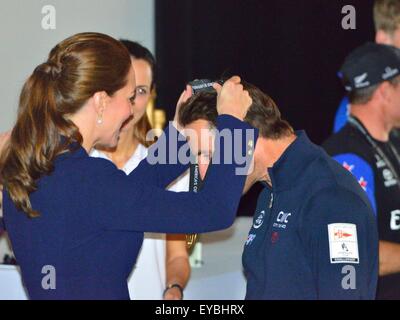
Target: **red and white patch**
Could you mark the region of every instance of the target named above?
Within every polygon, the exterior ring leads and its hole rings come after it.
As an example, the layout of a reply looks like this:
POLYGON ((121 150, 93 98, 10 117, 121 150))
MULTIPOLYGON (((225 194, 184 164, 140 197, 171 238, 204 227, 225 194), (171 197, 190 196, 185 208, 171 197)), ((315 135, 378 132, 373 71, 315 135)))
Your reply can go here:
POLYGON ((355 224, 341 223, 337 223, 333 224, 329 224, 328 227, 329 244, 330 256, 330 263, 350 263, 359 264, 359 256, 357 234, 357 228, 355 224))

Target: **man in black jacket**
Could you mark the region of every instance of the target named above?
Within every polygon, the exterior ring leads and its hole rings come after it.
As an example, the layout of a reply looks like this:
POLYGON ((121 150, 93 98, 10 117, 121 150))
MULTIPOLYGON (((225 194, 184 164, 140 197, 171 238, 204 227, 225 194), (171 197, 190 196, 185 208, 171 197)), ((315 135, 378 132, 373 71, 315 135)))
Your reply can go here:
POLYGON ((400 50, 394 47, 372 43, 368 43, 353 51, 347 58, 340 72, 343 83, 347 91, 351 105, 351 112, 348 122, 340 131, 329 138, 323 145, 328 153, 354 175, 368 196, 375 213, 378 224, 380 244, 379 243, 380 255, 379 277, 377 299, 400 299, 400 187, 399 183, 400 171, 400 161, 399 150, 396 146, 397 139, 391 134, 394 128, 400 127, 400 50))

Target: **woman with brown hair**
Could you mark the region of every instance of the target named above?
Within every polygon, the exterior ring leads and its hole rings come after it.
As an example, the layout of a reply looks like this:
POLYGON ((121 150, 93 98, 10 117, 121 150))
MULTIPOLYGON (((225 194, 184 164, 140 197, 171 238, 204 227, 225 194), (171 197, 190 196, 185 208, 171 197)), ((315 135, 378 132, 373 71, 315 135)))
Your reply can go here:
MULTIPOLYGON (((189 279, 190 273, 189 255, 186 246, 185 235, 168 235, 157 233, 145 233, 143 243, 133 271, 128 281, 128 287, 131 299, 138 300, 157 300, 161 299, 176 300, 183 298, 183 291, 189 279)), ((146 138, 147 133, 152 129, 146 112, 146 108, 150 101, 155 88, 156 67, 154 57, 148 49, 136 42, 125 40, 120 40, 130 53, 135 74, 136 82, 136 98, 133 107, 133 115, 122 127, 117 147, 112 149, 93 149, 90 155, 94 157, 106 159, 112 161, 116 166, 129 175, 147 155, 147 149, 150 145, 146 138)), ((178 179, 169 190, 180 192, 189 190, 189 179, 178 179)))
MULTIPOLYGON (((106 35, 95 33, 81 33, 66 39, 52 49, 47 61, 37 67, 25 83, 21 93, 17 122, 12 130, 10 140, 2 156, 0 174, 0 183, 4 185, 3 200, 5 225, 29 295, 31 299, 128 299, 127 278, 135 261, 143 239, 143 232, 184 233, 206 232, 225 228, 232 224, 246 176, 236 174, 237 164, 225 164, 225 157, 234 155, 238 150, 231 150, 231 155, 221 151, 221 165, 212 166, 207 186, 199 193, 177 193, 165 191, 165 187, 186 169, 187 165, 173 162, 172 148, 163 148, 161 142, 176 146, 177 152, 185 143, 172 124, 168 126, 161 140, 149 148, 151 152, 164 153, 167 164, 151 164, 144 160, 128 177, 107 160, 90 158, 88 153, 95 146, 115 147, 121 128, 131 114, 136 91, 135 76, 129 53, 120 42, 106 35)), ((240 84, 240 78, 234 77, 222 86, 214 85, 219 92, 218 105, 218 130, 251 129, 242 121, 251 102, 250 97, 240 84)), ((181 102, 190 96, 190 90, 186 90, 181 97, 181 102)), ((247 142, 240 144, 242 154, 246 152, 247 142)), ((224 150, 225 144, 221 143, 220 148, 224 150)))

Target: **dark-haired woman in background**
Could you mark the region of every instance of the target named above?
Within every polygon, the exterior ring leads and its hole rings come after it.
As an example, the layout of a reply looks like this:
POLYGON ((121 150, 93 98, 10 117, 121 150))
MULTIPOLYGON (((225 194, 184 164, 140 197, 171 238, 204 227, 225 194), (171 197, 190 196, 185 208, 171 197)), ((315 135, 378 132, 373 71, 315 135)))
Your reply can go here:
MULTIPOLYGON (((169 235, 153 233, 145 233, 143 243, 133 271, 128 282, 128 286, 131 299, 139 300, 172 299, 182 299, 182 292, 187 283, 190 273, 189 259, 184 235, 169 235)), ((122 127, 117 147, 110 150, 93 149, 91 156, 110 160, 120 169, 127 174, 131 173, 147 155, 147 148, 151 145, 146 139, 146 134, 152 129, 146 113, 146 108, 151 98, 151 94, 155 86, 155 59, 149 50, 136 42, 125 40, 121 41, 128 50, 131 56, 136 80, 136 96, 133 108, 133 115, 122 127)), ((169 190, 178 192, 188 191, 189 179, 185 184, 185 180, 179 178, 169 190)))
MULTIPOLYGON (((81 33, 66 39, 52 49, 46 62, 38 66, 25 83, 21 93, 18 116, 9 141, 0 161, 0 184, 4 184, 3 201, 5 225, 29 295, 31 299, 129 299, 127 280, 135 261, 143 240, 143 232, 180 233, 194 233, 211 231, 225 228, 232 225, 246 176, 236 174, 237 164, 225 164, 225 159, 234 159, 235 145, 227 155, 224 139, 220 145, 220 165, 216 165, 210 170, 207 186, 199 193, 178 193, 166 191, 165 187, 185 170, 187 166, 173 161, 169 148, 163 148, 161 141, 176 143, 176 152, 186 143, 179 137, 173 124, 168 126, 162 139, 149 148, 151 152, 160 154, 163 150, 167 164, 150 165, 148 161, 142 161, 132 174, 127 176, 109 161, 89 157, 88 153, 95 146, 116 147, 122 125, 131 115, 136 92, 135 77, 129 53, 120 42, 106 35, 97 33, 81 33)), ((240 78, 234 76, 222 86, 214 85, 218 92, 218 130, 252 129, 242 121, 252 100, 240 84, 240 78)), ((240 152, 247 153, 247 141, 241 141, 240 152)), ((181 94, 181 102, 190 97, 190 89, 181 94)))

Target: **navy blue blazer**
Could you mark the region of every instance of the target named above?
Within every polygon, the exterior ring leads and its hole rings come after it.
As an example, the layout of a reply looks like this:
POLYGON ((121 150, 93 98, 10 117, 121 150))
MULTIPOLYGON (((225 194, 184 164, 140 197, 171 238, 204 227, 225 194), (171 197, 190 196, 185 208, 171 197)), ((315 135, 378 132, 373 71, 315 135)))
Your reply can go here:
POLYGON ((265 184, 259 196, 253 222, 243 254, 243 263, 247 280, 246 299, 257 300, 264 299, 268 300, 349 299, 374 299, 377 286, 378 270, 378 238, 377 227, 373 212, 365 192, 351 174, 335 161, 329 157, 323 149, 313 144, 304 132, 299 131, 295 140, 268 172, 272 182, 272 187, 265 184))
MULTIPOLYGON (((234 173, 239 163, 213 165, 208 174, 207 184, 200 193, 178 193, 166 191, 166 186, 188 168, 182 164, 150 164, 144 160, 128 177, 107 160, 91 158, 81 146, 76 151, 63 154, 56 158, 54 172, 39 179, 38 190, 30 195, 32 206, 41 213, 40 217, 31 219, 24 213, 16 209, 7 192, 4 192, 4 218, 16 258, 21 268, 23 280, 31 299, 129 299, 127 279, 134 265, 143 240, 143 232, 180 233, 201 233, 227 228, 233 223, 246 176, 234 173)), ((248 125, 231 116, 223 115, 218 117, 218 130, 253 129, 248 125)), ((184 145, 186 141, 179 141, 176 130, 171 124, 163 134, 168 144, 174 138, 178 148, 184 145)), ((242 154, 248 154, 250 146, 255 145, 243 136, 240 147, 242 154)), ((149 149, 149 154, 163 152, 159 142, 149 149)), ((225 157, 234 155, 220 152, 221 164, 225 157)), ((167 148, 165 156, 168 161, 170 155, 167 148)), ((221 139, 221 151, 224 147, 224 139, 221 139)), ((258 132, 254 130, 255 140, 258 132)))

